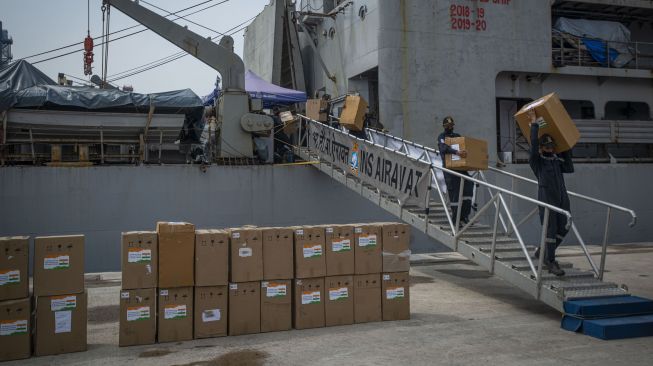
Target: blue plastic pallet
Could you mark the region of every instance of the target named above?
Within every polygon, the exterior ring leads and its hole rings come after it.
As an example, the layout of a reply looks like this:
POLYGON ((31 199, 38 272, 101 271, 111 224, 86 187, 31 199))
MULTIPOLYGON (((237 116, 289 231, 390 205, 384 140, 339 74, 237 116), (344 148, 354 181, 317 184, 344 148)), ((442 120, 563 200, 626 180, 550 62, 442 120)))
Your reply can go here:
POLYGON ((604 340, 630 338, 648 336, 653 336, 653 301, 644 298, 633 296, 598 298, 566 301, 564 305, 565 312, 561 324, 562 328, 574 332, 578 332, 604 340))

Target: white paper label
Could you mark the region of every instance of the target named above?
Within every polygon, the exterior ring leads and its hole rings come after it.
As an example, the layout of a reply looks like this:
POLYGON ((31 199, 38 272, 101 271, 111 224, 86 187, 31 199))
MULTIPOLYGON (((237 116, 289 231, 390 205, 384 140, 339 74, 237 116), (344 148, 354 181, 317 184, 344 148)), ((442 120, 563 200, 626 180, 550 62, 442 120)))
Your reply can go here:
POLYGON ((168 292, 169 293, 167 289, 163 289, 161 290, 160 291, 160 296, 168 296, 168 292))
POLYGON ((253 252, 252 248, 239 248, 239 256, 242 257, 251 257, 253 253, 253 252))
POLYGON ((130 293, 128 292, 121 292, 121 299, 129 299, 130 297, 130 293))
POLYGON ((390 287, 386 289, 386 299, 390 300, 395 299, 404 298, 404 287, 390 287))
POLYGON ((303 257, 306 258, 318 257, 322 256, 322 246, 318 244, 319 245, 314 245, 308 244, 303 246, 303 257))
POLYGON ((343 239, 341 240, 332 242, 332 251, 335 252, 342 252, 349 251, 351 250, 351 246, 350 239, 343 239))
POLYGON ((362 228, 355 228, 355 233, 362 233, 362 228))
POLYGON ((76 308, 76 296, 72 295, 73 296, 57 296, 51 297, 51 311, 55 312, 65 310, 71 310, 76 308))
MULTIPOLYGON (((461 157, 455 154, 452 154, 451 156, 451 160, 453 161, 457 161, 461 160, 461 157)), ((451 148, 457 151, 460 151, 460 145, 458 144, 454 144, 450 146, 452 147, 451 148)))
POLYGON ((0 320, 0 336, 7 336, 23 334, 28 334, 28 320, 0 320))
POLYGON ((236 283, 232 283, 228 286, 230 286, 230 290, 236 290, 238 289, 238 285, 236 283))
POLYGON ((333 228, 329 227, 326 228, 326 233, 333 233, 333 228))
POLYGON ((12 284, 16 284, 20 282, 20 270, 0 270, 0 286, 3 286, 12 284))
POLYGON ((266 297, 283 297, 287 295, 287 288, 285 284, 279 284, 270 282, 267 287, 266 290, 266 297))
POLYGON ((329 300, 333 301, 340 300, 344 300, 348 298, 349 297, 348 292, 348 288, 346 287, 343 287, 339 288, 330 288, 329 291, 329 300))
POLYGON ((302 294, 302 305, 313 304, 319 304, 321 300, 320 297, 320 292, 318 291, 303 291, 302 294))
POLYGON ((236 232, 232 233, 232 238, 234 239, 238 239, 240 238, 240 234, 239 232, 236 232))
POLYGON ((146 320, 150 319, 150 307, 148 306, 139 306, 135 307, 128 307, 126 317, 127 315, 127 321, 135 321, 146 320))
POLYGON ((69 255, 52 255, 44 257, 44 263, 43 268, 46 270, 69 269, 70 265, 70 260, 69 255))
POLYGON ((369 234, 371 235, 361 236, 359 237, 358 244, 360 247, 375 246, 377 245, 377 236, 373 234, 369 234))
POLYGON ((152 258, 151 249, 130 248, 128 251, 128 263, 150 263, 152 258))
POLYGON ((72 315, 72 311, 58 311, 54 313, 55 317, 55 333, 67 333, 71 332, 72 315))
POLYGON ((304 234, 303 229, 298 229, 297 231, 296 229, 296 234, 298 235, 302 235, 304 234))
POLYGON ((220 309, 207 309, 202 312, 202 321, 206 323, 207 322, 219 321, 221 318, 221 314, 220 309))
POLYGON ((166 305, 164 308, 164 319, 182 319, 187 317, 187 310, 186 305, 166 305))
POLYGON ((386 281, 386 280, 390 280, 390 275, 388 274, 384 274, 383 276, 383 280, 386 281))

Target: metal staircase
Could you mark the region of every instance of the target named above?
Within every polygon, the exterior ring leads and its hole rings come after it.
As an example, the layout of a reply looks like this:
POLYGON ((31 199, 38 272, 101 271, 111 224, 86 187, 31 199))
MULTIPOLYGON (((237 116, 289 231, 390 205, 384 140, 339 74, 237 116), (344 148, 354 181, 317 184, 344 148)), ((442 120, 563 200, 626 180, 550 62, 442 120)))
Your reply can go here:
MULTIPOLYGON (((632 217, 631 226, 636 223, 636 215, 632 210, 569 191, 570 196, 593 203, 607 210, 600 266, 595 264, 569 212, 488 182, 486 173, 507 175, 512 178, 538 184, 532 180, 494 168, 484 172, 477 172, 470 177, 444 168, 439 160, 439 153, 432 149, 386 134, 370 130, 366 131, 366 141, 377 147, 382 147, 386 153, 400 154, 430 164, 431 184, 423 205, 405 205, 398 199, 329 162, 311 144, 308 132, 310 125, 320 123, 301 116, 302 121, 299 131, 299 147, 295 147, 295 154, 307 161, 315 161, 315 167, 327 175, 419 230, 497 276, 528 293, 537 299, 564 313, 564 302, 568 300, 628 295, 627 286, 603 281, 607 242, 612 211, 624 212, 632 217), (574 235, 586 257, 591 269, 583 270, 575 268, 569 263, 560 262, 566 273, 564 277, 556 277, 542 270, 542 255, 538 261, 533 255, 536 246, 525 244, 520 231, 520 226, 535 216, 539 207, 543 207, 546 212, 554 211, 567 216, 570 227, 570 235, 574 235), (446 193, 441 181, 443 171, 475 183, 478 209, 467 225, 459 227, 460 217, 452 217, 446 193), (506 201, 507 198, 527 202, 534 206, 534 210, 517 222, 506 201), (481 196, 484 202, 478 202, 481 196)), ((319 125, 333 133, 345 135, 361 141, 345 132, 327 126, 319 125)), ((545 231, 541 232, 538 245, 544 254, 545 231)))

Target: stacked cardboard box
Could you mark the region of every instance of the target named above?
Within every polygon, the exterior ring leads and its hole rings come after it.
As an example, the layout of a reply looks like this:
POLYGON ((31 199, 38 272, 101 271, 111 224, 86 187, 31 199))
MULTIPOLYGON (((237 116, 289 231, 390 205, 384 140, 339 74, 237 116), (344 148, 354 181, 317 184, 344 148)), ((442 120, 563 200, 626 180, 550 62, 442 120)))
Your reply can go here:
POLYGON ((263 278, 263 249, 262 230, 254 227, 246 227, 242 228, 235 228, 230 230, 230 269, 228 335, 236 335, 257 333, 261 332, 261 303, 260 282, 263 278))
POLYGON ((35 355, 39 356, 84 351, 87 347, 87 293, 84 287, 84 235, 74 235, 72 236, 61 236, 39 237, 35 238, 34 269, 34 292, 36 308, 34 350, 35 355))
POLYGON ((156 293, 158 282, 158 242, 157 233, 152 231, 135 231, 122 233, 121 255, 122 273, 122 286, 120 298, 120 320, 119 345, 124 346, 153 344, 156 340, 156 323, 157 297, 156 293))
POLYGON ((189 340, 193 339, 193 304, 193 290, 195 274, 194 268, 195 260, 195 226, 189 223, 181 222, 157 222, 158 246, 158 259, 157 338, 158 342, 172 342, 189 340))
POLYGON ((294 276, 294 239, 293 228, 262 228, 263 260, 263 278, 260 295, 261 303, 261 332, 283 331, 292 329, 292 280, 294 276))
POLYGON ((410 319, 409 275, 410 265, 410 229, 409 225, 401 223, 382 223, 382 230, 383 261, 382 292, 383 300, 382 307, 383 310, 382 317, 384 321, 393 320, 405 320, 410 319))
POLYGON ((31 299, 29 295, 28 254, 29 246, 28 237, 0 237, 0 361, 4 361, 29 358, 31 354, 31 299))
POLYGON ((229 246, 229 232, 222 230, 196 230, 195 235, 195 263, 194 314, 194 339, 223 336, 227 335, 228 304, 229 246))

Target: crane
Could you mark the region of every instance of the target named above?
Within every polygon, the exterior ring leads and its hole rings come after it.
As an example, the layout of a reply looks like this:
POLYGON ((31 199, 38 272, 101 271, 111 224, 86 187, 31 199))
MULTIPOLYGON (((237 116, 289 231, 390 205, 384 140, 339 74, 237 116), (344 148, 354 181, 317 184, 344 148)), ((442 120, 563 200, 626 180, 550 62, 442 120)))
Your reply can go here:
POLYGON ((220 73, 222 80, 222 89, 219 97, 216 101, 214 108, 220 128, 219 156, 225 158, 254 156, 252 134, 268 131, 273 128, 273 121, 271 117, 251 112, 251 102, 248 94, 245 89, 245 69, 243 60, 234 52, 233 47, 234 42, 232 37, 227 35, 223 36, 218 44, 212 42, 210 38, 205 38, 170 20, 140 5, 137 0, 103 0, 104 6, 112 6, 139 23, 143 25, 220 73))

